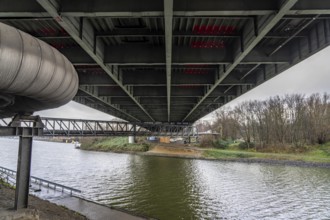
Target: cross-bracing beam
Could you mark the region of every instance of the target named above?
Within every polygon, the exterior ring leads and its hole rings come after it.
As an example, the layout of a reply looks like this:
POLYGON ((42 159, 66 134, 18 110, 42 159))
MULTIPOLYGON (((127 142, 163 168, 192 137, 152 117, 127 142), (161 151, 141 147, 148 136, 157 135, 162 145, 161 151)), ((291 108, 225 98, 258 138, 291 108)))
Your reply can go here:
POLYGON ((79 89, 92 97, 98 100, 116 110, 127 116, 135 121, 140 121, 140 120, 128 113, 122 109, 121 109, 119 105, 113 104, 111 102, 111 97, 103 97, 99 96, 97 91, 98 87, 87 85, 85 86, 80 86, 79 89))
MULTIPOLYGON (((152 30, 137 28, 121 28, 121 29, 102 32, 96 32, 96 38, 107 38, 128 37, 164 37, 164 32, 157 30, 152 30)), ((224 33, 222 34, 216 34, 218 35, 204 33, 198 34, 194 33, 191 31, 173 31, 172 38, 181 37, 209 37, 213 38, 232 39, 236 39, 241 37, 241 35, 229 34, 224 33)), ((292 37, 295 38, 303 38, 307 36, 302 35, 295 35, 295 36, 275 34, 271 34, 264 37, 266 39, 284 39, 292 37)), ((42 40, 57 39, 71 39, 71 36, 56 35, 54 36, 46 36, 40 35, 38 36, 34 36, 42 40)), ((23 21, 34 20, 30 18, 10 19, 7 18, 3 20, 0 16, 0 21, 3 22, 17 20, 23 21)))
MULTIPOLYGON (((269 15, 277 12, 275 10, 266 10, 262 11, 258 10, 246 10, 242 11, 237 10, 233 11, 174 11, 173 15, 177 17, 187 17, 185 16, 194 17, 203 17, 226 16, 256 16, 269 15)), ((84 12, 62 12, 61 15, 63 16, 86 17, 125 17, 161 17, 165 14, 161 11, 157 11, 153 12, 149 11, 143 12, 97 12, 84 12)), ((11 11, 0 11, 0 17, 11 18, 9 17, 18 18, 40 18, 49 17, 49 14, 46 12, 35 12, 25 11, 27 12, 13 10, 11 11)), ((330 15, 330 9, 326 8, 327 9, 303 9, 291 10, 287 12, 287 15, 293 15, 291 16, 300 15, 312 15, 319 14, 330 15)))
POLYGON ((60 7, 56 1, 52 0, 37 0, 38 3, 57 21, 59 25, 65 29, 68 34, 72 37, 101 68, 111 77, 140 108, 152 121, 155 121, 151 115, 147 111, 139 102, 133 95, 129 88, 123 85, 120 79, 119 75, 114 74, 110 67, 104 63, 104 46, 101 40, 96 39, 93 27, 86 19, 80 18, 80 21, 76 18, 70 18, 61 16, 58 11, 60 7))
MULTIPOLYGON (((162 6, 163 1, 141 1, 137 4, 135 0, 123 0, 119 1, 115 0, 95 0, 91 1, 72 0, 68 1, 61 1, 61 7, 60 14, 63 16, 88 17, 164 17, 164 12, 162 6)), ((277 12, 276 2, 281 2, 279 1, 249 0, 247 5, 246 0, 217 1, 207 0, 199 1, 201 0, 180 1, 175 1, 173 14, 175 17, 182 16, 189 16, 193 17, 200 16, 255 16, 270 15, 277 12)), ((26 0, 22 1, 14 0, 2 0, 0 3, 0 17, 47 17, 50 15, 33 0, 26 0)), ((316 0, 312 1, 306 0, 301 0, 291 9, 287 11, 287 15, 303 15, 330 14, 330 6, 329 1, 316 0)))
POLYGON ((267 23, 264 26, 249 44, 244 47, 246 48, 241 48, 242 50, 236 58, 232 64, 230 64, 226 70, 220 77, 213 86, 209 88, 209 89, 206 93, 200 100, 193 108, 183 119, 182 121, 185 121, 203 102, 217 87, 235 68, 253 49, 263 38, 277 23, 295 4, 298 0, 286 0, 282 5, 279 11, 274 15, 270 16, 267 23))
MULTIPOLYGON (((104 53, 105 57, 104 62, 107 64, 126 66, 135 65, 142 65, 146 66, 155 65, 166 65, 165 58, 166 51, 163 46, 152 46, 134 45, 130 46, 124 45, 126 46, 107 46, 104 53), (139 53, 139 57, 135 55, 139 53), (125 56, 125 60, 121 58, 125 56)), ((172 49, 172 65, 199 65, 197 64, 214 65, 229 64, 233 63, 233 59, 232 50, 224 49, 219 50, 210 48, 197 48, 173 46, 172 49)), ((285 63, 289 62, 286 54, 290 53, 289 48, 283 48, 275 54, 270 57, 263 50, 256 48, 249 53, 241 62, 240 64, 254 64, 285 63)), ((59 49, 59 51, 67 57, 75 65, 80 65, 95 64, 95 61, 90 58, 81 48, 77 47, 67 48, 59 49)))

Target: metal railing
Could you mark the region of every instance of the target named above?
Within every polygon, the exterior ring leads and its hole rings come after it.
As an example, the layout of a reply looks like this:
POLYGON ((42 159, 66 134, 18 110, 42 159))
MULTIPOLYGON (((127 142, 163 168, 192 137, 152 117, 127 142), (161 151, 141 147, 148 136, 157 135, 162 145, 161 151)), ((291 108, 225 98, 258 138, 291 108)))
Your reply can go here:
POLYGON ((7 170, 3 170, 7 168, 0 167, 0 179, 1 179, 7 183, 12 186, 15 186, 16 184, 16 172, 8 169, 7 170))
MULTIPOLYGON (((30 176, 30 183, 33 183, 39 186, 39 187, 43 186, 48 188, 53 189, 56 191, 61 191, 59 192, 67 193, 71 195, 74 193, 81 193, 81 190, 76 189, 71 187, 66 186, 40 178, 32 176, 30 176)), ((15 181, 10 180, 12 179, 16 179, 16 171, 3 167, 0 166, 0 175, 6 175, 5 180, 6 178, 7 183, 11 184, 11 185, 15 186, 15 181)))

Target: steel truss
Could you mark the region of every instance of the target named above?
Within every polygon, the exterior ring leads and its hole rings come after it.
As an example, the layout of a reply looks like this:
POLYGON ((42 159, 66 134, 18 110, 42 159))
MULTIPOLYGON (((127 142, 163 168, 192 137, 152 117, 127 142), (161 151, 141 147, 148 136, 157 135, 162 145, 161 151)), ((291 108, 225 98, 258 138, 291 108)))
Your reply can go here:
MULTIPOLYGON (((51 118, 41 118, 41 121, 44 127, 43 126, 42 136, 169 136, 173 137, 176 136, 186 137, 193 136, 197 136, 198 133, 195 127, 190 125, 176 125, 168 124, 146 123, 132 123, 120 121, 107 121, 89 120, 73 119, 51 118)), ((10 127, 9 119, 0 119, 0 136, 2 130, 8 130, 13 131, 7 134, 15 135, 16 130, 10 127)), ((21 127, 33 127, 32 121, 25 121, 21 122, 21 127)))

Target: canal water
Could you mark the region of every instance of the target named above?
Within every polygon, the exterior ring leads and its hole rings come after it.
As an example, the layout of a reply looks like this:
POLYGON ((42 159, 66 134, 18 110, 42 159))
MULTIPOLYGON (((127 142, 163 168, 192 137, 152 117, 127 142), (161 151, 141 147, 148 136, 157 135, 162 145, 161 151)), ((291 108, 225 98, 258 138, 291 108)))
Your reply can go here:
MULTIPOLYGON (((123 154, 84 151, 75 149, 73 144, 55 143, 35 141, 33 147, 32 175, 82 190, 84 196, 95 201, 159 219, 286 219, 330 219, 330 169, 324 168, 312 168, 277 165, 256 164, 169 158, 123 154)), ((18 143, 18 139, 8 139, 0 138, 0 166, 16 170, 18 143)))

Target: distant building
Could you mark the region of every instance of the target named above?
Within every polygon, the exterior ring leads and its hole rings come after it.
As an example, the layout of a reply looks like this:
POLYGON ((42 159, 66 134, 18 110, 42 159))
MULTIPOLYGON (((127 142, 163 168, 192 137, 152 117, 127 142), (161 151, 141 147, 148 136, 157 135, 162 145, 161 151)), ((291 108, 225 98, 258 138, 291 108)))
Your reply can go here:
POLYGON ((209 130, 202 132, 198 132, 198 135, 201 136, 208 136, 209 135, 218 136, 222 135, 218 132, 217 132, 210 130, 209 130))

